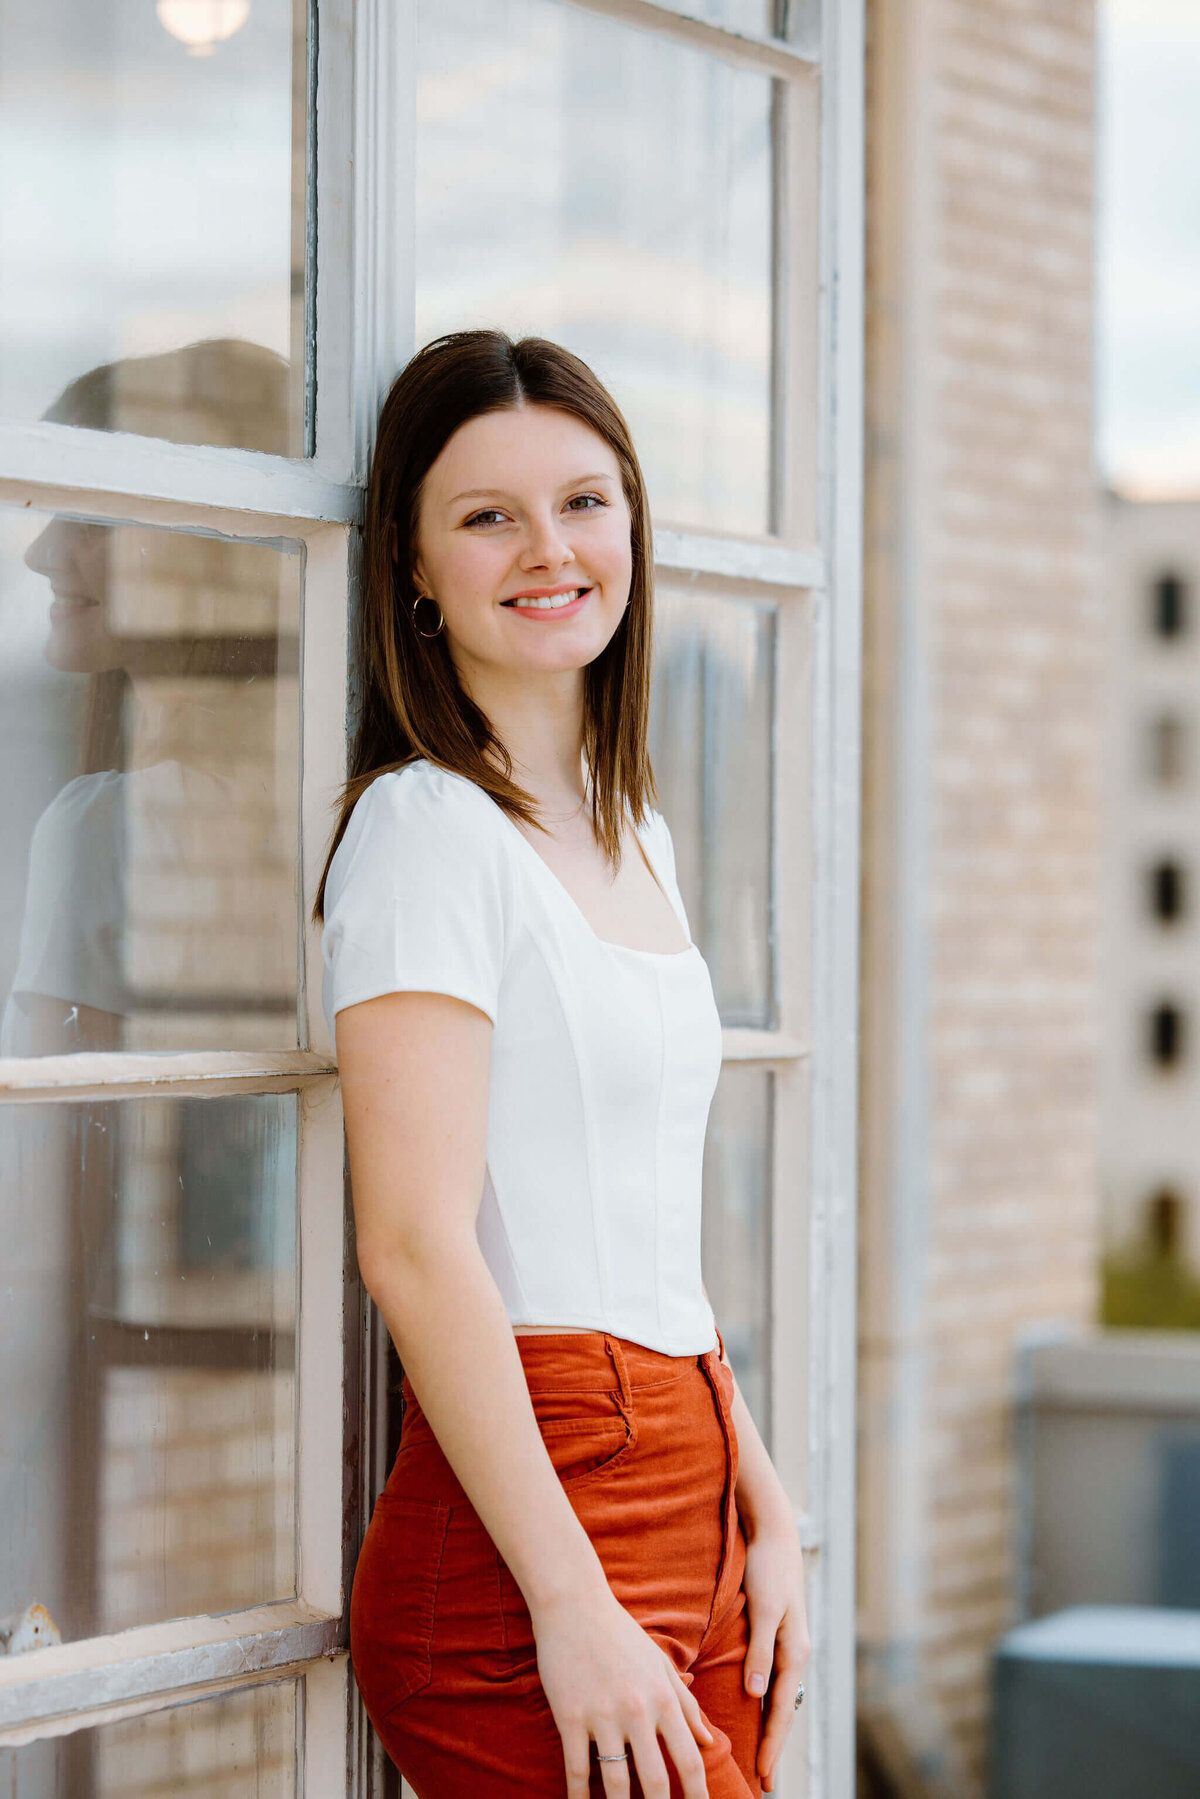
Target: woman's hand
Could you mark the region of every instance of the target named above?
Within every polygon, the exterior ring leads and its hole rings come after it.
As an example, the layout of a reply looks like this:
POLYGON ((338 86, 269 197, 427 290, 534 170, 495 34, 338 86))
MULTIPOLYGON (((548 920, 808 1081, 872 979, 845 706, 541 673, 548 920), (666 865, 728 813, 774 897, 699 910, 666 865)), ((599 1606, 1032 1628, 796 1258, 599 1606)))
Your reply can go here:
POLYGON ((767 1528, 748 1535, 743 1589, 746 1595, 750 1635, 743 1671, 746 1690, 760 1696, 770 1691, 767 1716, 757 1755, 757 1768, 765 1793, 773 1791, 774 1771, 795 1715, 794 1700, 801 1672, 811 1648, 806 1615, 802 1553, 797 1529, 791 1518, 781 1518, 767 1528))
POLYGON ((576 1593, 531 1612, 541 1682, 563 1742, 568 1799, 588 1799, 592 1738, 599 1754, 619 1757, 629 1744, 629 1758, 600 1763, 607 1799, 629 1799, 631 1766, 635 1766, 646 1799, 669 1799, 670 1782, 658 1740, 661 1735, 681 1780, 685 1799, 707 1799, 707 1782, 698 1742, 710 1746, 714 1739, 703 1718, 699 1705, 668 1656, 609 1592, 584 1603, 576 1593))

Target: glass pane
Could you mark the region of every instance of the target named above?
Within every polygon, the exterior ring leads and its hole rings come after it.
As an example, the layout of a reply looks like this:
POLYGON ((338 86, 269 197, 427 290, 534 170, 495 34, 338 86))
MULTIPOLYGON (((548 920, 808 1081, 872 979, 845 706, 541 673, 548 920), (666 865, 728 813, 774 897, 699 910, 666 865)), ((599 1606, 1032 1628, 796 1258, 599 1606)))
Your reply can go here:
POLYGON ((773 1075, 754 1067, 728 1063, 723 1068, 710 1115, 704 1162, 702 1255, 705 1283, 738 1383, 761 1435, 770 1448, 769 1422, 771 1298, 771 1157, 773 1075))
POLYGON ((203 1799, 293 1799, 298 1790, 298 1682, 263 1684, 9 1749, 0 1749, 0 1790, 13 1799, 146 1799, 177 1799, 188 1793, 203 1799))
POLYGON ((417 341, 453 329, 491 324, 560 341, 590 362, 626 412, 646 473, 654 516, 716 530, 766 533, 770 518, 772 240, 771 83, 767 77, 627 25, 541 0, 425 0, 419 11, 417 218, 417 341))
POLYGON ((673 834, 679 883, 694 935, 708 961, 724 1024, 769 1027, 774 1021, 774 974, 771 924, 772 758, 776 610, 770 605, 727 599, 698 583, 660 577, 656 586, 656 644, 651 716, 651 755, 659 793, 659 805, 673 834))
POLYGON ((98 1049, 294 1047, 297 1042, 300 545, 271 546, 0 508, 0 753, 6 777, 0 808, 0 1055, 35 1055, 98 1049))
POLYGON ((294 1423, 296 1095, 71 1102, 0 1107, 0 1238, 5 1244, 6 1277, 0 1296, 0 1512, 0 1616, 44 1604, 64 1641, 180 1616, 223 1611, 292 1595, 295 1590, 294 1423))
POLYGON ((0 0, 0 184, 6 197, 0 224, 0 414, 297 455, 305 450, 305 184, 306 0, 232 0, 198 5, 195 0, 0 0))

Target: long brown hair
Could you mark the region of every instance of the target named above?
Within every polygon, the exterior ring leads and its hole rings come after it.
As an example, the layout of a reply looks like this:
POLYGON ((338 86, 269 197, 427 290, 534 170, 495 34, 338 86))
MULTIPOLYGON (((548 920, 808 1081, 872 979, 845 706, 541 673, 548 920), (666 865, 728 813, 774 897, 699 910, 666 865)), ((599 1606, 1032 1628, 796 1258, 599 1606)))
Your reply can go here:
POLYGON ((625 807, 639 825, 656 790, 647 746, 653 624, 651 531, 644 481, 624 417, 593 371, 573 353, 543 338, 513 339, 498 330, 482 329, 445 334, 418 351, 395 380, 382 407, 366 496, 357 638, 358 716, 338 819, 314 904, 314 919, 321 921, 329 866, 355 804, 376 777, 422 757, 478 783, 511 817, 542 828, 533 796, 511 780, 512 759, 487 718, 462 688, 443 632, 429 639, 418 635, 412 619, 419 500, 425 476, 455 431, 474 417, 530 402, 570 414, 595 431, 616 454, 631 519, 632 570, 629 603, 611 640, 585 670, 584 749, 592 792, 592 827, 617 870, 625 807), (400 555, 392 556, 392 526, 396 527, 400 555))

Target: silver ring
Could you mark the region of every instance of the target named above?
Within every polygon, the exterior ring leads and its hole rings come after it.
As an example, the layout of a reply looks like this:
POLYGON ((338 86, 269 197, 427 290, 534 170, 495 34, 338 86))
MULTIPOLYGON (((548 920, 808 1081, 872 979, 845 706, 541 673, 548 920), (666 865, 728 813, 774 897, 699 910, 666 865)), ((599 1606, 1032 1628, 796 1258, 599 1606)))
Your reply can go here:
POLYGON ((620 1755, 610 1756, 601 1755, 597 1752, 597 1761, 614 1761, 620 1759, 624 1760, 628 1758, 628 1751, 626 1748, 620 1755))
POLYGON ((805 1688, 802 1682, 799 1685, 794 1701, 794 1711, 799 1708, 805 1696, 805 1688))

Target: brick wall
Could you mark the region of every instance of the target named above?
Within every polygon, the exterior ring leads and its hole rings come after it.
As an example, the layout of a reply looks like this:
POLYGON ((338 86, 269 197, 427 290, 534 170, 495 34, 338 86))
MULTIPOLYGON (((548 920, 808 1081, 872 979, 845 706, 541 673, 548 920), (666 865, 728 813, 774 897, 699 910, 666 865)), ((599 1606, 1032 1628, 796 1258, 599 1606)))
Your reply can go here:
POLYGON ((1103 618, 1097 579, 1097 497, 1091 465, 1091 340, 1094 15, 1085 0, 873 1, 871 12, 869 164, 868 742, 864 1092, 862 1513, 875 1519, 901 1472, 920 1486, 910 1531, 864 1547, 863 1641, 872 1684, 897 1641, 931 1729, 937 1767, 948 1791, 983 1792, 990 1645, 1013 1619, 1013 1345, 1026 1326, 1093 1318, 1097 1286, 1097 1105, 1103 618), (908 1418, 904 1451, 886 1441, 890 1418, 908 1418), (920 1079, 897 1067, 896 1045, 920 1056, 920 1079), (880 919, 901 893, 902 923, 880 919))

